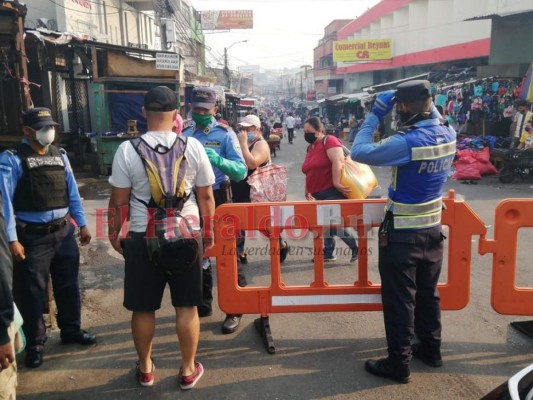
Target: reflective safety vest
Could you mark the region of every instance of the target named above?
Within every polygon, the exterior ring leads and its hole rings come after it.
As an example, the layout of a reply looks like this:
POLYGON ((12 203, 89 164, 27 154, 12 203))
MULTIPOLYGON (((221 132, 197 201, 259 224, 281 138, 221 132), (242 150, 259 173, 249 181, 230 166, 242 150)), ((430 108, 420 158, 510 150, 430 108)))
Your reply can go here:
POLYGON ((389 191, 389 198, 386 210, 393 212, 395 229, 419 229, 431 227, 440 224, 442 208, 442 191, 456 151, 456 134, 453 129, 442 125, 437 125, 426 127, 415 127, 404 134, 411 153, 411 163, 394 167, 392 181, 389 191))

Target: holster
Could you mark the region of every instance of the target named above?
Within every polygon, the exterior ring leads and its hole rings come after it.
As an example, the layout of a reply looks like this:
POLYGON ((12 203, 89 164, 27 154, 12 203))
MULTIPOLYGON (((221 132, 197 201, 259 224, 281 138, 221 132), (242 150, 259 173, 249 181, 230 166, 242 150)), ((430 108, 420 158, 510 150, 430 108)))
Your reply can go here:
POLYGON ((215 207, 218 207, 219 205, 232 202, 232 194, 231 185, 229 181, 226 181, 221 184, 219 189, 212 190, 214 191, 213 192, 215 203, 215 207))

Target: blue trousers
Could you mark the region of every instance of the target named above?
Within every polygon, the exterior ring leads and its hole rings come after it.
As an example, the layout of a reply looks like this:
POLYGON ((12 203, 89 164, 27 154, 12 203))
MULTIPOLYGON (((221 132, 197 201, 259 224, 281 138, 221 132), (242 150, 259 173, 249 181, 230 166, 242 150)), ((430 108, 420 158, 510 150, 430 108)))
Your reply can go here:
POLYGON ((388 229, 388 245, 379 248, 379 269, 382 285, 382 293, 383 311, 389 358, 395 364, 408 364, 411 358, 411 342, 415 335, 421 340, 428 349, 440 350, 441 340, 441 323, 440 298, 437 285, 441 270, 443 257, 443 238, 440 226, 415 230, 395 230, 394 227, 388 229))
POLYGON ((46 329, 42 313, 45 309, 45 295, 49 277, 51 275, 54 296, 58 311, 57 322, 62 335, 74 334, 80 330, 81 318, 81 299, 78 281, 79 265, 79 249, 74 234, 74 228, 72 224, 68 223, 56 232, 48 234, 40 234, 19 232, 19 242, 24 246, 26 259, 18 264, 21 275, 21 305, 20 309, 24 322, 23 328, 26 338, 28 348, 43 345, 46 340, 46 329))

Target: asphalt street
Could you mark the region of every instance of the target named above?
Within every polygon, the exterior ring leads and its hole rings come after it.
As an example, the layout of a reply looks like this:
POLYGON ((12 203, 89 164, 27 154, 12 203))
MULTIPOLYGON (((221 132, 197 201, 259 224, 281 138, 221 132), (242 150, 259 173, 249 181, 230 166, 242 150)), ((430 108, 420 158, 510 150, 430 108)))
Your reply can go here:
MULTIPOLYGON (((36 370, 28 370, 19 355, 19 381, 18 398, 24 400, 79 399, 85 400, 132 399, 405 399, 478 399, 522 368, 533 363, 533 341, 508 326, 511 321, 527 320, 533 317, 504 316, 496 313, 491 306, 492 257, 478 255, 478 236, 471 243, 473 254, 470 302, 462 311, 443 311, 443 368, 431 368, 416 360, 411 363, 412 379, 410 384, 399 385, 364 372, 364 360, 383 356, 386 350, 382 312, 302 313, 271 315, 270 321, 277 354, 268 354, 253 324, 256 315, 244 315, 238 332, 224 336, 220 330, 224 313, 216 307, 213 316, 201 319, 201 335, 197 358, 204 364, 206 372, 195 388, 187 393, 179 390, 177 376, 180 365, 180 355, 174 328, 174 313, 166 293, 163 306, 157 314, 157 327, 153 356, 157 367, 155 385, 149 388, 139 388, 134 375, 136 356, 130 332, 130 314, 122 306, 123 260, 104 239, 96 239, 82 250, 81 285, 83 292, 83 327, 99 336, 96 346, 60 345, 59 331, 52 331, 45 348, 45 364, 36 370)), ((450 180, 446 186, 465 198, 467 203, 487 225, 489 238, 494 235, 494 207, 505 198, 531 198, 533 182, 527 180, 508 185, 500 184, 496 177, 485 177, 475 186, 450 180)), ((286 166, 289 172, 289 201, 304 201, 304 177, 300 169, 307 150, 300 129, 292 145, 283 140, 274 162, 286 166)), ((78 180, 93 235, 97 235, 96 226, 98 210, 106 207, 110 190, 106 177, 85 177, 78 180)), ((266 244, 260 239, 247 240, 249 259, 246 271, 250 285, 268 285, 270 276, 268 259, 258 251, 266 244)), ((531 229, 520 229, 517 268, 517 286, 533 288, 533 271, 530 264, 532 235, 531 229)), ((310 256, 292 253, 283 266, 283 278, 290 284, 309 283, 314 275, 310 256)), ((349 264, 349 256, 341 256, 337 262, 325 266, 326 279, 331 283, 353 282, 358 264, 349 264)), ((371 196, 384 197, 390 178, 390 168, 376 167, 375 172, 381 184, 371 196)), ((369 260, 369 276, 372 281, 379 282, 376 248, 369 260)), ((289 241, 292 248, 312 248, 311 239, 289 241)), ((440 282, 446 282, 446 267, 440 282)), ((337 239, 339 249, 346 247, 337 239)))

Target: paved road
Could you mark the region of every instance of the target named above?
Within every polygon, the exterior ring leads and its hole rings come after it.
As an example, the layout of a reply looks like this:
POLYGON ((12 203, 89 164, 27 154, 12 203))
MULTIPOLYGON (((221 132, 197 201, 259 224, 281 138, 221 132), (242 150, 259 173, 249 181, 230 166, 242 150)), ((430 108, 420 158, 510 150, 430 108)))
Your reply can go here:
MULTIPOLYGON (((78 399, 96 400, 113 399, 322 399, 478 399, 518 370, 533 362, 532 342, 509 327, 509 322, 531 318, 498 315, 490 307, 491 257, 477 255, 477 237, 472 243, 474 255, 470 304, 463 310, 443 313, 443 344, 444 368, 433 369, 414 360, 412 364, 412 383, 400 386, 367 374, 362 366, 367 358, 382 356, 385 350, 382 312, 277 314, 270 317, 277 352, 274 356, 267 353, 253 325, 254 315, 244 315, 240 330, 233 335, 222 335, 219 328, 224 314, 217 309, 213 316, 202 320, 198 359, 204 363, 206 373, 196 388, 187 393, 179 392, 176 378, 180 364, 172 310, 167 297, 158 315, 154 354, 157 367, 155 385, 151 388, 139 388, 134 378, 135 353, 130 334, 129 313, 122 308, 123 261, 110 248, 105 240, 95 240, 84 250, 81 283, 84 292, 83 325, 98 335, 99 344, 90 348, 60 345, 58 332, 52 332, 47 344, 44 365, 36 370, 26 370, 20 357, 19 398, 25 400, 78 399)), ((493 225, 494 206, 502 199, 508 197, 531 197, 533 182, 519 182, 510 186, 500 185, 495 177, 488 177, 477 185, 464 185, 450 180, 448 187, 465 196, 468 203, 489 226, 493 225)), ((288 166, 290 185, 289 200, 303 200, 303 176, 299 170, 307 148, 300 129, 292 146, 285 141, 273 162, 288 166)), ((80 181, 89 219, 94 228, 96 209, 106 207, 109 190, 105 178, 85 178, 80 181)), ((283 278, 290 284, 310 282, 313 276, 310 257, 292 255, 283 268, 283 278)), ((533 272, 530 267, 528 246, 533 237, 527 228, 520 235, 517 284, 533 288, 533 272)), ((332 283, 349 283, 357 270, 346 258, 326 266, 326 279, 332 283)), ((268 266, 262 256, 251 256, 247 274, 252 285, 267 285, 270 277, 268 266)), ((375 168, 381 185, 373 195, 382 196, 389 182, 390 168, 375 168)), ((379 283, 376 256, 370 260, 370 278, 379 283)), ((311 248, 311 242, 301 241, 290 245, 311 248)), ((247 246, 261 248, 262 242, 249 240, 247 246)))

